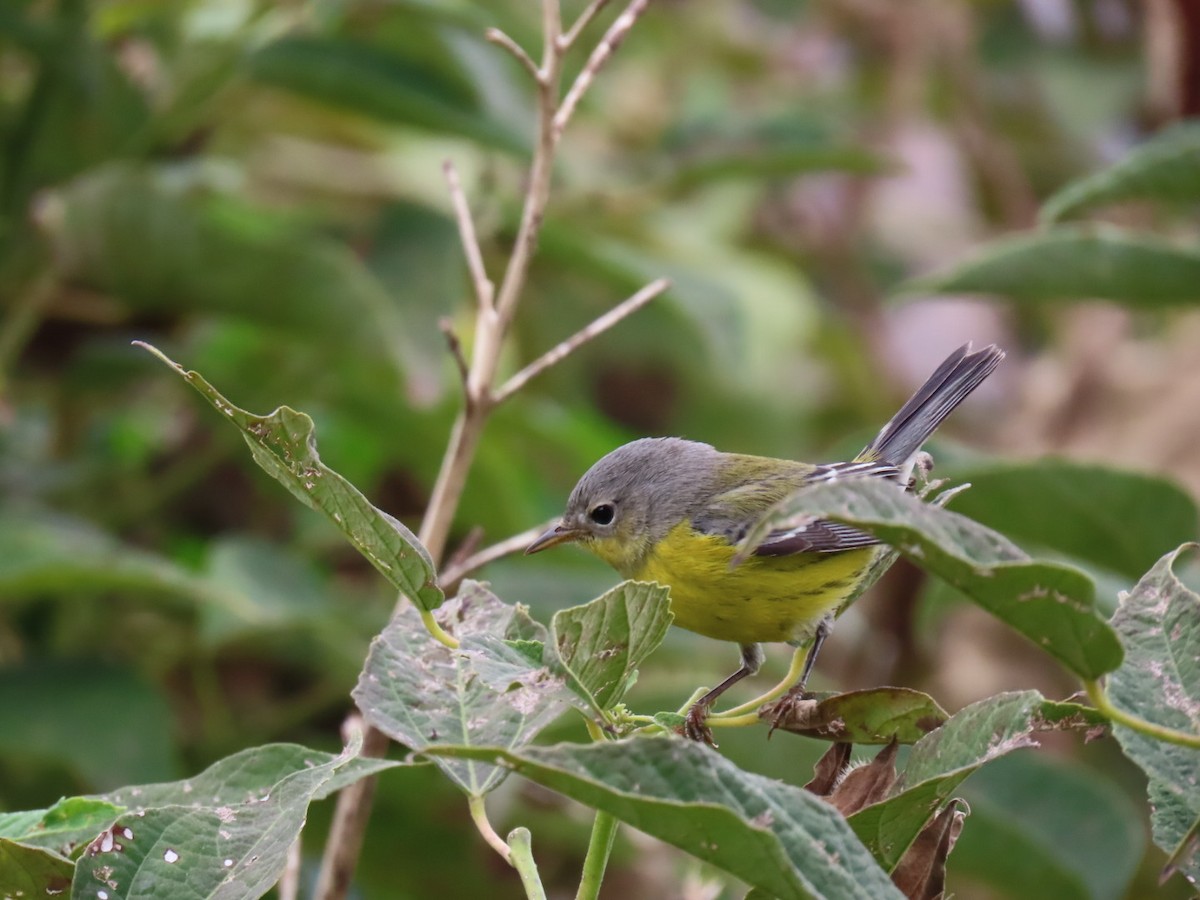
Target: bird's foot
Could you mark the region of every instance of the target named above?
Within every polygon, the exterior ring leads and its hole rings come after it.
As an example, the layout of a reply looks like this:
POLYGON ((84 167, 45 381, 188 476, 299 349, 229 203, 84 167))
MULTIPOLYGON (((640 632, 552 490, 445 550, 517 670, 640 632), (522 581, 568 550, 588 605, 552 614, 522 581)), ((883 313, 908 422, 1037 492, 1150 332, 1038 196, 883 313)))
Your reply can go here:
POLYGON ((715 743, 711 729, 706 724, 710 710, 708 704, 695 703, 686 711, 684 724, 677 729, 678 733, 690 740, 705 744, 715 749, 719 745, 715 743))
POLYGON ((767 720, 771 723, 768 738, 779 728, 783 727, 785 730, 806 720, 815 702, 812 695, 803 684, 795 686, 777 700, 761 708, 759 712, 760 718, 767 720))

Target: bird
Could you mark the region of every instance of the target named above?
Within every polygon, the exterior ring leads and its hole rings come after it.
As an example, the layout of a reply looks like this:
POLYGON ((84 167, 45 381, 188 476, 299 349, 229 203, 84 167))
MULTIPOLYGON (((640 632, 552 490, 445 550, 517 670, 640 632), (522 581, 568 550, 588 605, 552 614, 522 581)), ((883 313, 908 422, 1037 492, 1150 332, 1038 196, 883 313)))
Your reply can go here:
POLYGON ((674 437, 639 438, 612 451, 595 463, 572 489, 560 520, 528 544, 528 555, 565 543, 576 543, 602 559, 626 579, 667 585, 675 625, 704 636, 740 645, 740 667, 688 707, 680 733, 716 747, 706 721, 716 700, 736 683, 757 673, 765 659, 762 643, 781 642, 809 649, 793 692, 803 692, 817 656, 834 622, 884 548, 873 535, 841 523, 819 518, 772 532, 743 559, 738 547, 752 527, 777 502, 806 486, 851 478, 883 479, 909 490, 922 445, 949 414, 995 370, 1006 354, 993 343, 976 351, 969 342, 950 354, 863 450, 851 461, 819 464, 720 451, 705 443, 674 437))

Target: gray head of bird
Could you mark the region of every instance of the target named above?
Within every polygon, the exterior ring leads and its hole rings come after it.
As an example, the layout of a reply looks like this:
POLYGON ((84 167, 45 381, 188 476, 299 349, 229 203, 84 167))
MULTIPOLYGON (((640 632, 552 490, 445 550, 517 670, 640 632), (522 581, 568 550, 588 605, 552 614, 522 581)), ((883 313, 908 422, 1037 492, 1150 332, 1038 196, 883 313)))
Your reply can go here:
POLYGON ((629 578, 637 572, 649 551, 676 525, 689 519, 697 502, 714 475, 718 452, 709 445, 676 438, 647 438, 631 442, 607 454, 586 472, 572 491, 560 521, 533 541, 525 551, 528 555, 567 542, 579 543, 629 578))

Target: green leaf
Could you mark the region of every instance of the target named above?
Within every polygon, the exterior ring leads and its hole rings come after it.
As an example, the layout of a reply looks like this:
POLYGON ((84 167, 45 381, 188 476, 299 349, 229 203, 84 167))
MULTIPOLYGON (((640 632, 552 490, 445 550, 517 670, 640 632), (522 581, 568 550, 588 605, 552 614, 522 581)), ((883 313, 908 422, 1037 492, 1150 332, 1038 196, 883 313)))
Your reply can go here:
POLYGON ((706 152, 699 158, 681 162, 675 169, 670 186, 673 190, 684 191, 712 183, 737 179, 759 180, 792 177, 813 172, 839 171, 860 174, 876 174, 886 171, 887 165, 880 157, 863 148, 851 145, 796 142, 763 147, 731 148, 706 152))
POLYGON ((425 611, 437 608, 443 600, 429 555, 414 534, 396 519, 371 505, 355 487, 321 462, 316 448, 315 429, 310 416, 282 406, 268 416, 256 416, 233 405, 197 372, 185 370, 150 344, 134 342, 172 368, 240 430, 256 462, 304 504, 326 516, 399 592, 425 611))
MULTIPOLYGON (((64 855, 70 855, 76 845, 90 840, 113 821, 125 809, 111 802, 85 797, 62 798, 50 809, 0 814, 0 836, 28 845, 54 850, 64 855)), ((6 883, 0 877, 0 886, 6 883)))
POLYGON ((740 553, 749 553, 773 528, 788 527, 810 516, 824 516, 858 527, 879 537, 921 567, 938 575, 1083 677, 1094 678, 1119 666, 1123 654, 1114 632, 1094 609, 1094 586, 1088 577, 1078 570, 1063 565, 1035 561, 1001 535, 965 517, 923 501, 889 483, 862 479, 807 487, 784 500, 758 522, 745 539, 740 553))
MULTIPOLYGON (((794 721, 791 717, 772 725, 780 729, 813 738, 855 744, 886 744, 894 740, 902 744, 914 743, 944 723, 948 716, 932 697, 915 690, 897 687, 882 687, 873 689, 817 696, 817 701, 799 706, 794 721)), ((765 710, 759 715, 771 721, 771 714, 765 710)))
POLYGON ((566 674, 568 684, 597 712, 602 714, 622 699, 638 666, 663 640, 673 619, 670 609, 668 589, 662 585, 626 581, 587 604, 558 611, 551 621, 551 646, 555 648, 555 661, 566 674))
MULTIPOLYGON (((520 608, 506 605, 477 582, 464 582, 458 596, 444 605, 438 618, 442 626, 459 638, 460 648, 454 652, 432 638, 412 608, 402 608, 373 643, 353 696, 368 723, 418 752, 441 744, 522 746, 568 707, 570 693, 562 677, 531 661, 527 655, 505 641, 528 641, 534 628, 544 633, 520 608)), ((495 788, 507 774, 502 770, 472 761, 435 758, 442 770, 467 793, 477 797, 495 788)))
POLYGON ((49 850, 20 843, 0 836, 0 890, 5 898, 43 898, 49 896, 64 895, 71 884, 74 867, 71 861, 49 850))
POLYGON ((168 777, 175 769, 172 735, 174 715, 162 695, 150 684, 126 670, 99 663, 63 663, 47 662, 0 670, 0 753, 9 758, 35 757, 63 762, 94 788, 104 788, 148 777, 168 777))
POLYGON ((243 752, 217 763, 196 778, 181 782, 122 789, 107 798, 133 807, 90 844, 76 863, 73 896, 95 898, 104 890, 111 900, 175 900, 180 897, 258 898, 280 879, 288 851, 304 825, 309 803, 349 783, 399 763, 358 757, 361 739, 337 757, 293 745, 270 745, 243 752))
POLYGON ((906 293, 964 294, 969 293, 997 294, 1024 303, 1105 299, 1147 309, 1195 305, 1200 299, 1200 249, 1107 226, 1074 227, 1065 226, 999 240, 985 247, 978 255, 944 272, 908 282, 900 289, 906 293))
POLYGON ((1140 863, 1145 843, 1141 813, 1124 792, 1099 773, 1040 754, 1013 754, 983 767, 961 791, 971 808, 971 818, 953 852, 955 874, 986 883, 991 889, 1015 900, 1121 900, 1140 863))
POLYGON ((1194 537, 1200 529, 1200 519, 1195 502, 1181 487, 1164 478, 1064 460, 1047 459, 1023 463, 991 465, 955 473, 973 486, 953 499, 956 511, 1016 540, 1060 552, 1137 580, 1165 552, 1194 537))
POLYGON ((298 227, 231 197, 219 169, 165 164, 153 167, 121 163, 105 166, 61 188, 46 199, 46 214, 40 218, 53 249, 59 278, 110 293, 132 309, 155 316, 175 316, 186 310, 236 317, 307 338, 319 333, 322 345, 341 349, 341 356, 365 354, 388 361, 396 371, 404 370, 394 336, 402 331, 394 304, 378 281, 348 247, 298 227))
POLYGON ((961 783, 982 765, 1017 749, 1035 746, 1034 732, 1060 727, 1045 717, 1046 701, 1035 691, 997 695, 969 706, 954 715, 940 728, 930 733, 915 744, 890 796, 882 802, 862 809, 849 818, 850 826, 887 870, 892 870, 930 817, 947 802, 961 783))
MULTIPOLYGON (((1126 649, 1126 661, 1108 680, 1107 690, 1113 705, 1153 724, 1200 736, 1200 596, 1179 580, 1174 569, 1182 553, 1200 551, 1200 545, 1187 544, 1165 555, 1122 600, 1112 621, 1126 649)), ((1148 775, 1153 840, 1170 855, 1180 848, 1200 816, 1200 754, 1194 749, 1164 742, 1116 723, 1113 730, 1125 753, 1148 775)), ((1180 870, 1195 885, 1200 878, 1200 860, 1193 858, 1180 860, 1180 870)))
POLYGON ((1104 204, 1130 200, 1148 200, 1175 205, 1193 203, 1200 199, 1200 127, 1194 123, 1181 123, 1158 134, 1134 149, 1119 162, 1103 170, 1075 180, 1060 189, 1044 203, 1041 213, 1042 221, 1054 222, 1104 204))
POLYGON ((604 811, 646 833, 682 849, 777 898, 897 898, 901 896, 847 826, 846 820, 830 805, 802 789, 741 770, 719 754, 697 744, 670 738, 634 738, 590 745, 562 744, 550 747, 527 747, 517 753, 501 748, 444 746, 430 749, 431 754, 494 762, 589 806, 604 811))
POLYGON ((412 60, 364 43, 337 38, 313 37, 290 37, 273 42, 250 57, 250 73, 260 81, 316 99, 343 110, 351 110, 388 123, 403 124, 471 139, 484 145, 518 154, 528 151, 527 143, 506 124, 490 118, 472 97, 463 92, 458 81, 428 66, 415 66, 412 60))

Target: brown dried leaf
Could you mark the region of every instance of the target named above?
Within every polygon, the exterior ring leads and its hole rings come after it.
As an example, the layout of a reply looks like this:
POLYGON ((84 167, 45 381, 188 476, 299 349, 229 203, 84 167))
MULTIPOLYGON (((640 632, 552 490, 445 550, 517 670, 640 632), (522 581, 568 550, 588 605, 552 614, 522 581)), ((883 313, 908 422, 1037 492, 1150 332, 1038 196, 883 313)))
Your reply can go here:
POLYGON ((833 743, 814 767, 814 778, 803 787, 818 796, 824 797, 828 796, 849 764, 852 750, 852 745, 848 743, 833 743))
POLYGON ((894 740, 883 748, 871 762, 850 770, 826 799, 844 815, 849 816, 865 807, 885 799, 897 779, 895 764, 899 746, 898 742, 894 740))
POLYGON ((939 900, 944 894, 946 861, 962 829, 969 808, 963 800, 955 798, 951 800, 933 820, 928 823, 902 857, 892 874, 893 883, 911 900, 939 900))

